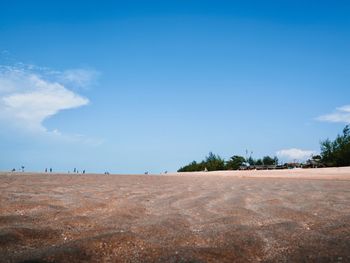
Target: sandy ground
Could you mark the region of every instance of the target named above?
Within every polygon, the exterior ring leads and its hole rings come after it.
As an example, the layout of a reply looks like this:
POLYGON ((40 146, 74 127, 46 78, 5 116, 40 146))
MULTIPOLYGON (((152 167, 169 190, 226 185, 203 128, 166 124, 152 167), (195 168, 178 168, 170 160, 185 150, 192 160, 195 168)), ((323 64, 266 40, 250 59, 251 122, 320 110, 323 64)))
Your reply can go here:
POLYGON ((207 173, 169 174, 165 176, 137 175, 82 175, 11 173, 0 173, 0 262, 259 262, 350 262, 350 168, 321 169, 269 171, 215 172, 207 173))

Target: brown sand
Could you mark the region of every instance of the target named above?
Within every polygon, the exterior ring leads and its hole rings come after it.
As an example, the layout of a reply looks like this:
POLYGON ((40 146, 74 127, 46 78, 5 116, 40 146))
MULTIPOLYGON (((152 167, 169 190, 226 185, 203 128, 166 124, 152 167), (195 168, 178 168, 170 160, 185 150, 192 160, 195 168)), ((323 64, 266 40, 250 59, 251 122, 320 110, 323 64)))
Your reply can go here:
POLYGON ((0 262, 209 262, 340 262, 350 262, 350 168, 335 169, 315 169, 301 170, 224 172, 181 174, 170 174, 166 176, 134 175, 82 175, 10 173, 0 173, 0 262))

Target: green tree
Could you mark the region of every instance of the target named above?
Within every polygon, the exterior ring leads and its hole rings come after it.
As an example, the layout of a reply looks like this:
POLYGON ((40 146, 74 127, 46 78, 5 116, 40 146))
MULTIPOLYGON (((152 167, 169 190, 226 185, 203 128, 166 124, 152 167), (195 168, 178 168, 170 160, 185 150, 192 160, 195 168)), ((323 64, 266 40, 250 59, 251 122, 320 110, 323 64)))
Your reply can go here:
POLYGON ((227 161, 226 165, 226 169, 233 170, 238 170, 240 166, 242 166, 245 162, 245 158, 241 156, 235 155, 231 157, 229 161, 227 161))
POLYGON ((264 156, 262 160, 263 164, 266 165, 277 165, 278 163, 278 158, 276 157, 273 158, 269 156, 264 156))
POLYGON ((255 165, 263 165, 263 161, 260 159, 259 159, 255 161, 255 165))
POLYGON ((208 156, 205 159, 204 164, 208 171, 225 170, 225 163, 224 159, 223 159, 218 155, 216 155, 211 152, 210 152, 208 156))
POLYGON ((337 135, 336 139, 333 141, 327 139, 321 142, 321 154, 322 162, 327 166, 350 166, 350 126, 348 125, 343 129, 343 133, 341 135, 337 135))
POLYGON ((194 161, 187 165, 179 169, 178 172, 187 172, 200 171, 204 171, 206 168, 208 171, 225 170, 225 161, 219 155, 215 155, 211 151, 208 156, 204 160, 199 163, 198 162, 194 161))
POLYGON ((185 166, 180 168, 178 171, 179 172, 188 172, 199 171, 203 170, 201 168, 201 164, 196 162, 197 161, 194 161, 189 164, 185 166))
POLYGON ((255 161, 256 162, 251 156, 247 159, 247 163, 249 163, 249 165, 255 165, 255 161))

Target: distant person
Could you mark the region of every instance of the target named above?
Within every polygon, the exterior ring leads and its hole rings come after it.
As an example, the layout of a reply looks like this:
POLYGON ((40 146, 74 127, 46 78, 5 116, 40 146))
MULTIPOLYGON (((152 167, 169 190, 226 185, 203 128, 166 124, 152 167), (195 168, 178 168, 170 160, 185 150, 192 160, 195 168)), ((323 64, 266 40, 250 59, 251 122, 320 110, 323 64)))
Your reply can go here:
POLYGON ((47 173, 47 168, 45 168, 45 173, 47 173))
POLYGON ((76 168, 74 168, 73 172, 76 173, 76 168))
POLYGON ((22 172, 24 172, 24 168, 26 167, 22 166, 21 167, 22 172))
POLYGON ((51 167, 49 171, 50 171, 51 174, 52 172, 52 168, 51 167))
POLYGON ((82 173, 85 174, 85 170, 83 170, 82 173))

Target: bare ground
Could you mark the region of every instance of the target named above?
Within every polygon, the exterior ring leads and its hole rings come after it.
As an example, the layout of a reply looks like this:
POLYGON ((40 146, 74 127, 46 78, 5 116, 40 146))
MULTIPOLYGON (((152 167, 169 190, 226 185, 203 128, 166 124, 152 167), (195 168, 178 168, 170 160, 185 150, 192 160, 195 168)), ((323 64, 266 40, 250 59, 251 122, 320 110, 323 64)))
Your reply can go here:
POLYGON ((170 174, 166 176, 134 175, 84 175, 9 173, 0 173, 0 262, 234 262, 350 262, 350 168, 324 169, 269 171, 224 172, 181 174, 170 174))

